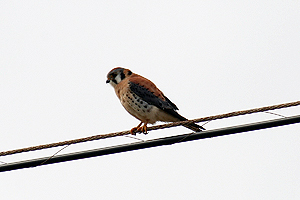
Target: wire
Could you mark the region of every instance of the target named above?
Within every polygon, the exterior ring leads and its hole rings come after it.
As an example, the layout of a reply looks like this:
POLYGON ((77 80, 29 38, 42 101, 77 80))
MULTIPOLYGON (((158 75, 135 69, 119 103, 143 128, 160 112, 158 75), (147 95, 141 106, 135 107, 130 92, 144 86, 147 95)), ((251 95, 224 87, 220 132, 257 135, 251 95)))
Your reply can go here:
MULTIPOLYGON (((224 114, 200 118, 192 120, 183 121, 154 126, 148 127, 147 129, 148 131, 160 129, 173 127, 191 123, 201 122, 219 119, 225 118, 242 115, 249 114, 271 110, 296 106, 300 105, 300 101, 297 101, 293 102, 281 104, 269 106, 246 110, 232 112, 224 114)), ((47 144, 35 146, 24 148, 0 152, 0 156, 4 156, 9 155, 26 152, 44 149, 73 144, 79 143, 96 140, 114 137, 118 136, 122 136, 130 134, 129 130, 125 131, 112 133, 104 134, 102 134, 93 136, 77 139, 69 140, 61 142, 47 144)))
POLYGON ((300 115, 295 116, 283 118, 248 124, 223 128, 199 132, 192 134, 185 134, 168 137, 145 141, 146 142, 137 142, 129 144, 115 146, 97 149, 66 154, 56 156, 51 158, 47 157, 40 158, 12 163, 0 165, 0 172, 8 171, 13 170, 25 168, 35 167, 44 165, 58 163, 68 161, 81 159, 124 152, 135 150, 148 148, 166 145, 172 145, 172 144, 202 139, 233 134, 251 131, 280 126, 292 124, 300 122, 300 115))

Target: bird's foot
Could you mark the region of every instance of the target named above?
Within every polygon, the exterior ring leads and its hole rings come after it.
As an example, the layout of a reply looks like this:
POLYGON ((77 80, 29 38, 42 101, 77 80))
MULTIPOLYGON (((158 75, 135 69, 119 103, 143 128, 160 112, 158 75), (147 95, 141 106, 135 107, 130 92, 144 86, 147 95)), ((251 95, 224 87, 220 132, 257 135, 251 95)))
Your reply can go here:
POLYGON ((141 126, 143 122, 141 122, 138 126, 133 128, 130 130, 130 134, 135 135, 136 135, 136 132, 141 132, 145 134, 147 134, 147 123, 143 123, 145 124, 142 126, 141 126))
POLYGON ((130 132, 131 135, 136 135, 136 133, 135 133, 138 129, 138 127, 135 127, 131 129, 130 132))
POLYGON ((147 124, 142 125, 144 126, 138 128, 137 130, 145 134, 147 134, 147 124))
POLYGON ((139 131, 139 129, 143 122, 141 122, 138 126, 133 128, 130 130, 130 134, 135 135, 137 134, 134 132, 139 131))

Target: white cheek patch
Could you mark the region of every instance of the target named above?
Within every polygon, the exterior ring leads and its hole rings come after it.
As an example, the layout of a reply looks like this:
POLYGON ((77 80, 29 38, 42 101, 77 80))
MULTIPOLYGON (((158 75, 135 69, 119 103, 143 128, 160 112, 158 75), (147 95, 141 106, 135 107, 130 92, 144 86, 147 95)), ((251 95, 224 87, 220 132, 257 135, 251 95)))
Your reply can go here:
POLYGON ((118 74, 115 78, 115 80, 118 82, 116 83, 120 83, 122 81, 121 76, 121 74, 118 74))

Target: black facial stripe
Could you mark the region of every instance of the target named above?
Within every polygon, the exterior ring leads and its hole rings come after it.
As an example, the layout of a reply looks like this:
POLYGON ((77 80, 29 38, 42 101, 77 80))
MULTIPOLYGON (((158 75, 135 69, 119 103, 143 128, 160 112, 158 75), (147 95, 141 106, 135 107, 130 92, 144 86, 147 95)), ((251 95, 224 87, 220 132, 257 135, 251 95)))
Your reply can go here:
POLYGON ((114 79, 112 79, 112 83, 113 82, 116 84, 118 84, 116 80, 114 79))
POLYGON ((121 73, 121 79, 122 81, 125 77, 125 75, 122 71, 121 73))
POLYGON ((132 73, 129 69, 128 74, 129 75, 133 74, 132 73))

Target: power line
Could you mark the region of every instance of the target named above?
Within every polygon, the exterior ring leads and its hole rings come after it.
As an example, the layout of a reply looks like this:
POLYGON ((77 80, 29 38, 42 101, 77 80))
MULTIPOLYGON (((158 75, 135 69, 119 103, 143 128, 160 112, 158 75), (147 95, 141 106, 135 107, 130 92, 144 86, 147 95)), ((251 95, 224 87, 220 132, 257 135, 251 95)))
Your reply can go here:
MULTIPOLYGON (((296 106, 300 105, 300 101, 296 101, 294 102, 286 103, 257 108, 239 111, 232 112, 223 114, 200 118, 192 120, 183 121, 171 123, 148 127, 148 131, 160 129, 173 127, 191 123, 201 122, 213 120, 226 118, 230 117, 243 115, 267 111, 271 110, 296 106)), ((123 132, 118 132, 98 135, 82 138, 70 140, 59 142, 41 145, 30 147, 0 152, 0 156, 10 155, 20 153, 39 150, 44 149, 67 145, 80 143, 90 141, 102 139, 114 137, 118 136, 122 136, 130 134, 130 131, 121 131, 123 132)))
POLYGON ((0 165, 0 172, 33 167, 63 162, 93 157, 112 154, 142 149, 160 146, 166 145, 170 145, 178 143, 208 138, 227 135, 245 132, 286 125, 292 124, 300 122, 300 115, 289 117, 284 118, 253 123, 242 125, 205 131, 189 134, 185 134, 162 138, 147 141, 143 142, 137 142, 133 143, 109 147, 78 152, 60 155, 51 158, 47 157, 40 158, 28 160, 12 163, 0 165))

